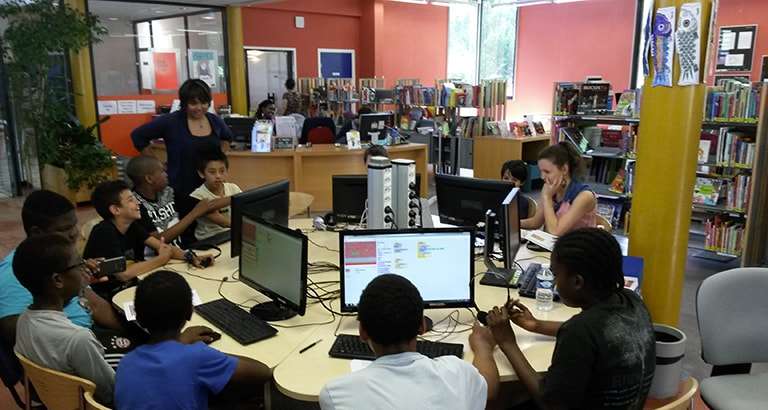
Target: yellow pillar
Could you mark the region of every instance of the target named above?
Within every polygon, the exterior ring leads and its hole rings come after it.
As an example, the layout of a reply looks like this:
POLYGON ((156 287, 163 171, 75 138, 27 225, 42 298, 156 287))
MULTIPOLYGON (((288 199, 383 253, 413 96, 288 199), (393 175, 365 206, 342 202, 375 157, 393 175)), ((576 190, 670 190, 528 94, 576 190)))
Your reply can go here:
MULTIPOLYGON (((72 90, 74 95, 75 111, 77 118, 85 127, 89 127, 93 125, 97 122, 97 117, 92 69, 91 62, 91 53, 89 47, 85 47, 79 50, 70 52, 69 56, 71 69, 72 81, 72 90)), ((84 13, 86 10, 85 0, 67 0, 67 5, 74 9, 84 13)))
POLYGON ((233 112, 244 115, 248 115, 248 106, 246 90, 246 67, 244 49, 242 11, 241 7, 237 6, 228 6, 227 11, 228 61, 231 104, 233 112))
MULTIPOLYGON (((701 129, 706 88, 704 84, 693 86, 677 86, 680 69, 678 59, 674 56, 673 87, 651 87, 652 77, 647 77, 643 91, 638 142, 638 159, 632 205, 632 220, 629 237, 629 254, 644 257, 645 265, 642 292, 654 322, 674 325, 678 323, 685 270, 698 145, 701 129)), ((706 60, 712 0, 698 0, 702 5, 701 23, 702 29, 700 66, 702 75, 707 71, 704 62, 706 60)), ((676 6, 678 16, 681 5, 692 0, 655 0, 655 8, 676 6)))

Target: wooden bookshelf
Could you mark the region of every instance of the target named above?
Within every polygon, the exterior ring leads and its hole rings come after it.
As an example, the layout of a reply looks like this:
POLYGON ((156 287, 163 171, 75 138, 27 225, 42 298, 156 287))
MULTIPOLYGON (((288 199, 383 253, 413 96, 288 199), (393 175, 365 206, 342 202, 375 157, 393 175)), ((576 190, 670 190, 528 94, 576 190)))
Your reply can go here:
POLYGON ((742 258, 742 266, 768 266, 768 206, 768 157, 768 84, 763 83, 762 87, 758 123, 756 131, 756 151, 752 174, 752 182, 751 201, 747 215, 747 221, 742 258))

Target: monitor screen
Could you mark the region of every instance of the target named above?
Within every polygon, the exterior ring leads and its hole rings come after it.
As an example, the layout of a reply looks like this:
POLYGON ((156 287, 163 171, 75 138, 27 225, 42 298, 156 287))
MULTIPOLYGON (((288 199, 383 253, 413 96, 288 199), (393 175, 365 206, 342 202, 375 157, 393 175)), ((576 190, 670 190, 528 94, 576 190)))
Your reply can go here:
POLYGON ((502 203, 503 214, 503 241, 504 245, 503 249, 504 265, 505 269, 513 269, 514 265, 514 261, 520 246, 520 228, 519 207, 518 203, 520 199, 519 188, 513 188, 502 203))
MULTIPOLYGON (((332 203, 333 213, 337 220, 343 222, 351 222, 355 223, 359 222, 365 209, 365 205, 368 193, 367 188, 368 184, 367 175, 334 175, 332 178, 332 203)), ((415 191, 417 196, 420 198, 421 174, 416 174, 415 181, 416 186, 415 191)))
POLYGON ((474 306, 474 292, 471 280, 474 274, 474 229, 466 228, 451 228, 447 229, 352 231, 343 231, 340 236, 340 264, 342 268, 341 283, 341 310, 345 312, 356 312, 362 290, 376 277, 383 274, 395 274, 405 277, 415 285, 424 300, 425 308, 470 307, 474 306))
POLYGON ((499 215, 502 202, 514 187, 512 183, 507 181, 478 179, 441 174, 435 175, 438 210, 441 223, 462 226, 474 226, 485 219, 486 211, 490 209, 499 215))
POLYGON ((394 127, 394 115, 390 113, 375 113, 373 114, 364 114, 360 115, 360 124, 359 129, 361 141, 367 142, 372 141, 372 134, 378 134, 378 139, 382 140, 386 137, 387 127, 394 127))
POLYGON ((231 256, 235 257, 239 255, 241 246, 240 222, 244 213, 260 218, 268 222, 288 227, 289 199, 289 180, 284 180, 278 182, 256 188, 233 196, 231 202, 231 256))
POLYGON ((242 246, 239 265, 240 269, 240 280, 271 298, 277 305, 284 305, 303 316, 306 304, 307 262, 307 238, 299 232, 281 226, 268 223, 246 213, 242 218, 242 246))

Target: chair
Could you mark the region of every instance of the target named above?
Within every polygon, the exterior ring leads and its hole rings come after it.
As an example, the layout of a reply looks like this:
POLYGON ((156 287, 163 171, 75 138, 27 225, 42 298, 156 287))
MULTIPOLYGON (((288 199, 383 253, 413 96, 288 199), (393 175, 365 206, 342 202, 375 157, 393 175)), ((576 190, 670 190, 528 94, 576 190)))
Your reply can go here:
POLYGON ((610 221, 605 217, 599 214, 596 214, 595 217, 596 227, 604 230, 610 232, 612 232, 612 225, 610 221))
POLYGON ((768 362, 768 327, 763 325, 768 313, 768 301, 765 297, 768 292, 768 268, 737 268, 718 273, 704 280, 699 287, 696 298, 697 315, 701 342, 702 358, 705 362, 714 366, 711 377, 701 381, 701 397, 711 409, 747 409, 764 408, 768 400, 768 374, 749 374, 749 364, 757 362, 768 362), (729 367, 733 368, 738 367, 741 374, 727 373, 722 370, 729 367))
POLYGON ((526 199, 528 203, 528 214, 525 218, 531 218, 535 216, 537 208, 537 203, 534 199, 529 196, 525 196, 526 199))
POLYGON ((330 144, 335 141, 336 129, 334 122, 331 118, 323 117, 313 117, 305 120, 302 130, 301 137, 298 143, 305 144, 310 141, 313 144, 330 144))
POLYGON ((30 387, 30 380, 43 404, 50 410, 63 410, 84 409, 83 392, 89 392, 93 393, 96 387, 94 383, 88 380, 75 376, 43 367, 32 362, 16 351, 16 356, 20 361, 25 373, 24 378, 26 409, 30 409, 30 399, 29 395, 30 387))
POLYGON ((15 385, 22 381, 23 375, 21 365, 13 353, 12 349, 5 342, 4 338, 0 337, 0 378, 5 386, 7 387, 17 405, 21 408, 25 408, 27 407, 25 403, 21 398, 16 390, 15 385))
POLYGON ((89 220, 81 226, 79 236, 77 242, 77 249, 80 254, 82 254, 89 238, 90 234, 92 230, 96 225, 102 221, 102 217, 97 217, 89 220))
POLYGON ((93 396, 93 393, 89 392, 85 392, 83 396, 85 401, 85 410, 111 410, 111 409, 98 403, 93 396))
POLYGON ((693 409, 694 396, 699 388, 699 383, 695 378, 689 377, 688 379, 681 383, 681 389, 678 395, 670 399, 661 400, 648 398, 643 408, 646 410, 686 410, 693 409))
POLYGON ((314 200, 314 196, 306 193, 298 192, 289 192, 289 218, 291 218, 306 212, 308 218, 310 215, 310 207, 314 200))

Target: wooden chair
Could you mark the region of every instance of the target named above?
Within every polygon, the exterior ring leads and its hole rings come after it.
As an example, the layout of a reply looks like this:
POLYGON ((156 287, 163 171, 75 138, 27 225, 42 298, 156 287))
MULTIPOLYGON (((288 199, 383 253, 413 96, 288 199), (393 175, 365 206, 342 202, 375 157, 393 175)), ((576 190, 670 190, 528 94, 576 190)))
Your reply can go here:
POLYGON ((310 215, 310 207, 314 200, 314 196, 306 193, 298 192, 289 192, 289 218, 291 218, 306 212, 307 217, 311 216, 310 215))
POLYGON ((25 409, 30 410, 30 381, 42 402, 50 410, 69 410, 85 408, 83 396, 84 392, 94 392, 96 387, 94 383, 88 380, 75 376, 43 367, 32 362, 22 355, 15 352, 24 370, 25 401, 27 405, 25 409))
POLYGON ((85 410, 111 410, 111 409, 98 403, 93 396, 93 393, 89 392, 85 392, 84 394, 85 406, 85 410))
POLYGON ((612 232, 612 225, 610 221, 602 215, 596 214, 596 227, 605 230, 609 232, 612 232))
POLYGON ((693 409, 694 397, 699 388, 699 383, 695 378, 691 377, 681 383, 680 388, 680 392, 675 396, 669 399, 656 399, 648 398, 644 406, 644 410, 686 410, 693 409))
POLYGON ((537 203, 534 199, 529 196, 525 196, 526 199, 528 203, 528 214, 525 218, 531 218, 535 216, 537 208, 537 203))

